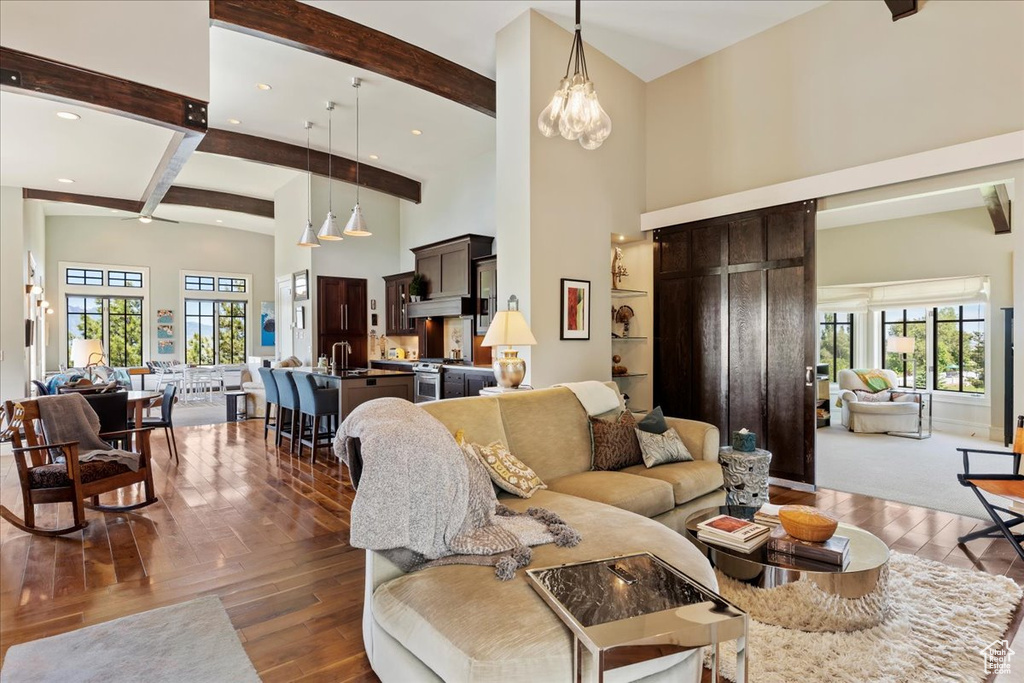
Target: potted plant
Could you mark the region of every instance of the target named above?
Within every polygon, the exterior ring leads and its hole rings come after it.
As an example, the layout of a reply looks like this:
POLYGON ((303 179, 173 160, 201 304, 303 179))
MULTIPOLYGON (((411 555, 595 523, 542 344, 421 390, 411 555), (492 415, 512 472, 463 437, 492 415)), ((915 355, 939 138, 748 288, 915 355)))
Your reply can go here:
POLYGON ((420 273, 415 273, 412 278, 409 284, 409 292, 412 302, 419 302, 426 293, 427 285, 425 277, 420 273))

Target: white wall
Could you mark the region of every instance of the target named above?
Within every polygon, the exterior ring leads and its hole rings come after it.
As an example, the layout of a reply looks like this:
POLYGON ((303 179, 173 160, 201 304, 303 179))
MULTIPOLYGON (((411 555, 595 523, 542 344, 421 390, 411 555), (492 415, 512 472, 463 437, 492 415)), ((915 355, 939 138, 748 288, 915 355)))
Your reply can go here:
MULTIPOLYGON (((260 346, 259 322, 260 302, 274 300, 273 259, 273 237, 259 233, 215 226, 186 223, 172 224, 154 222, 147 225, 134 221, 123 221, 116 217, 72 216, 54 216, 46 218, 46 269, 49 274, 51 296, 56 297, 60 261, 148 267, 150 275, 148 306, 149 311, 148 334, 144 344, 144 360, 184 360, 184 312, 182 305, 181 270, 252 274, 251 304, 247 313, 248 355, 271 355, 273 350, 260 346), (157 355, 155 317, 157 309, 171 309, 174 313, 175 351, 174 355, 157 355)), ((62 303, 50 298, 57 313, 48 320, 47 369, 56 370, 64 340, 60 339, 58 318, 63 312, 62 303)))
POLYGON ((18 398, 26 395, 26 386, 29 379, 24 341, 24 326, 26 307, 25 285, 27 281, 25 250, 23 201, 21 188, 0 186, 0 354, 0 399, 18 398))
POLYGON ((442 240, 471 233, 491 236, 495 235, 496 153, 492 151, 477 156, 447 170, 442 176, 433 178, 423 184, 422 202, 418 204, 406 201, 400 201, 400 260, 397 272, 414 270, 415 260, 410 249, 442 240))
POLYGON ((600 149, 589 152, 570 140, 544 138, 536 128, 536 119, 557 87, 573 36, 532 10, 499 32, 497 57, 498 75, 498 249, 500 298, 516 293, 539 344, 530 351, 528 382, 539 387, 558 382, 610 378, 611 345, 609 237, 612 232, 635 232, 644 206, 644 83, 595 49, 587 47, 588 67, 603 106, 613 121, 613 133, 600 149), (563 277, 591 281, 591 336, 589 341, 560 341, 560 281, 563 277), (529 217, 524 221, 522 209, 529 206, 529 217), (528 144, 528 159, 520 146, 528 144))
POLYGON ((121 0, 3 0, 0 4, 0 45, 94 71, 135 81, 206 101, 210 96, 209 3, 205 0, 148 0, 144 2, 128 2, 121 0))

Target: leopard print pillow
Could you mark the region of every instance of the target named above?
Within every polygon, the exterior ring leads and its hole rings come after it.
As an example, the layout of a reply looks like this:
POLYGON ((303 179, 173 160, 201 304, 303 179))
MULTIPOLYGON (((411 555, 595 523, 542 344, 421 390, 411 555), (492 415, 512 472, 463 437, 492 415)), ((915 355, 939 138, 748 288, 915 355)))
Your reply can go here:
POLYGON ((619 470, 629 466, 640 464, 643 460, 640 446, 636 433, 637 423, 631 412, 626 410, 613 422, 590 417, 593 448, 592 470, 619 470))

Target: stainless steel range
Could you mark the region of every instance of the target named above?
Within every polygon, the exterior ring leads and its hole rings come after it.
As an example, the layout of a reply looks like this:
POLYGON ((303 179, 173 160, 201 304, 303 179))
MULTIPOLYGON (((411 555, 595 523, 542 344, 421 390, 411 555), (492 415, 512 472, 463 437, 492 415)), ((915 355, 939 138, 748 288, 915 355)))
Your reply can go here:
POLYGON ((415 375, 414 382, 414 402, 419 403, 442 399, 443 381, 443 361, 436 359, 425 359, 413 365, 415 375))

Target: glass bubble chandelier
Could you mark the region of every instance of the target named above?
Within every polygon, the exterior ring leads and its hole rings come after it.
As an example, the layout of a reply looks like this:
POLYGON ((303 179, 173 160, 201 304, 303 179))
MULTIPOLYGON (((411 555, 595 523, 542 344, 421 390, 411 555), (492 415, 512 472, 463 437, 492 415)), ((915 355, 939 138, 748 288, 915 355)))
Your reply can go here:
POLYGON ((552 138, 559 134, 567 140, 578 140, 581 146, 589 150, 598 149, 611 134, 612 121, 600 104, 593 84, 588 75, 584 46, 581 34, 580 0, 575 1, 575 33, 565 74, 550 102, 538 117, 538 128, 545 137, 552 138), (569 77, 569 67, 573 67, 573 77, 569 77))

